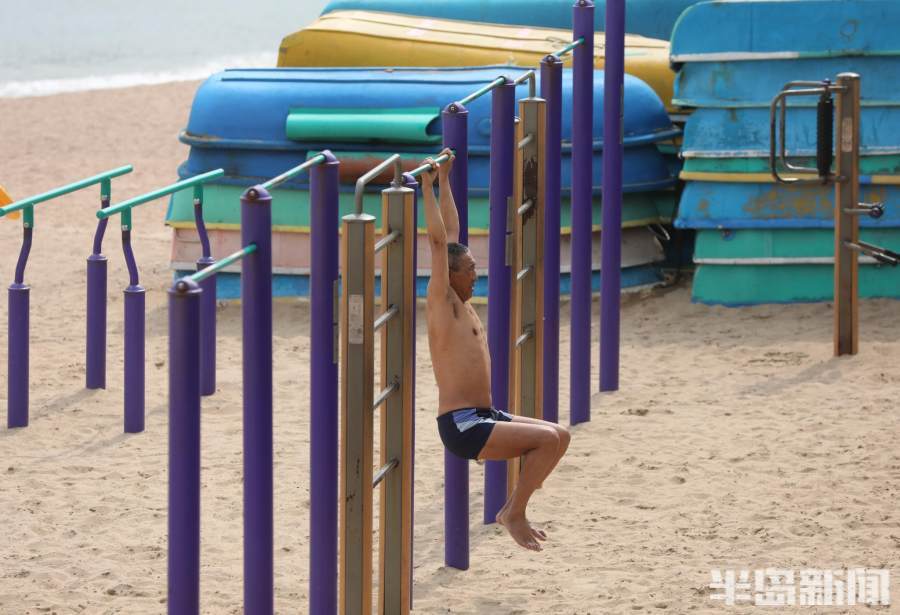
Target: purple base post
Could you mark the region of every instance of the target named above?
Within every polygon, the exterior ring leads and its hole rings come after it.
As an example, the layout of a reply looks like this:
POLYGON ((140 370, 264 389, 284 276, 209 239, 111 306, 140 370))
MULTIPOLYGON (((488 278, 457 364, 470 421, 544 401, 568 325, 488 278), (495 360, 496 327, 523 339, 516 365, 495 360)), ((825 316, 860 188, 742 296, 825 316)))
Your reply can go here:
MULTIPOLYGON (((217 292, 216 275, 213 275, 199 283, 203 292, 201 299, 201 352, 200 356, 201 374, 201 395, 205 396, 214 395, 216 388, 216 300, 217 292)), ((215 263, 215 259, 210 256, 204 256, 197 260, 196 269, 199 271, 215 263)))
POLYGON ((169 615, 199 615, 200 556, 200 412, 201 400, 199 387, 200 323, 200 287, 189 280, 181 280, 169 292, 169 481, 168 504, 168 592, 167 610, 169 615))
POLYGON ((576 0, 573 11, 573 40, 584 39, 584 43, 575 49, 573 64, 572 156, 571 306, 570 397, 570 423, 573 425, 590 420, 590 360, 591 322, 592 190, 593 48, 594 4, 589 0, 576 0))
POLYGON ((623 115, 622 103, 623 97, 625 14, 624 2, 608 1, 606 8, 604 95, 604 111, 603 200, 601 245, 603 269, 601 279, 600 359, 600 391, 613 391, 619 389, 620 302, 621 298, 622 160, 623 156, 623 144, 622 137, 623 115))
POLYGON ((26 284, 14 283, 9 287, 8 294, 8 413, 7 427, 11 428, 26 427, 29 421, 29 327, 30 289, 26 284))
MULTIPOLYGON (((445 500, 445 564, 449 567, 465 570, 469 568, 469 482, 468 461, 456 456, 445 449, 444 454, 445 482, 444 486, 445 500)), ((455 160, 450 176, 450 183, 459 216, 460 231, 458 243, 467 244, 468 236, 468 217, 467 210, 468 188, 468 155, 467 124, 468 112, 463 105, 455 102, 447 106, 442 113, 443 145, 455 150, 455 160)))
POLYGON ((255 186, 241 196, 241 240, 244 247, 254 243, 258 248, 242 262, 241 284, 243 357, 244 535, 244 613, 258 615, 272 615, 274 611, 274 524, 273 501, 273 445, 272 304, 271 196, 263 187, 255 186))
POLYGON ((339 163, 330 152, 326 152, 326 161, 310 169, 311 241, 310 309, 311 313, 310 382, 310 537, 309 614, 314 615, 335 615, 337 611, 338 491, 338 424, 339 408, 338 401, 337 322, 335 289, 339 276, 339 236, 338 179, 339 163))
POLYGON ((107 308, 107 258, 99 254, 93 254, 87 258, 87 297, 86 320, 86 389, 106 389, 106 348, 107 308))
MULTIPOLYGON (((513 191, 514 142, 515 128, 515 85, 508 78, 506 84, 494 88, 492 92, 489 201, 490 205, 488 283, 488 340, 491 359, 491 392, 493 405, 504 410, 509 408, 509 358, 511 272, 507 257, 507 243, 512 229, 507 229, 508 201, 513 191)), ((486 461, 485 468, 483 523, 492 524, 507 497, 507 463, 503 461, 486 461)))
POLYGON ((144 431, 145 410, 145 289, 138 285, 131 285, 125 289, 124 306, 125 310, 124 319, 124 364, 125 368, 124 383, 124 432, 129 433, 138 433, 144 431))
POLYGON ((561 179, 562 61, 551 55, 544 58, 541 63, 540 82, 541 97, 546 100, 545 175, 544 265, 544 295, 543 394, 542 416, 544 420, 558 423, 559 373, 559 322, 560 300, 560 242, 561 224, 560 203, 561 179))

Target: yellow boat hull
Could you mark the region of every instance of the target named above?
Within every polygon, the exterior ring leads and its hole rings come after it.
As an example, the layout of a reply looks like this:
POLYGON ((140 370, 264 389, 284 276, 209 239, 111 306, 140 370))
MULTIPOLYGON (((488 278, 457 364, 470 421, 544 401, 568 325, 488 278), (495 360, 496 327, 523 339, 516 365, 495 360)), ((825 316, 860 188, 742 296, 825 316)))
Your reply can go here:
MULTIPOLYGON (((499 64, 527 67, 537 67, 542 58, 571 42, 571 30, 512 26, 429 18, 365 11, 336 11, 323 16, 307 27, 284 38, 279 50, 278 67, 401 66, 473 66, 499 64)), ((650 85, 670 111, 677 110, 671 106, 675 73, 669 67, 669 42, 633 35, 626 35, 625 71, 650 85)), ((593 66, 600 68, 604 67, 605 55, 602 33, 596 33, 593 66)), ((572 59, 570 54, 562 59, 570 67, 572 59)))

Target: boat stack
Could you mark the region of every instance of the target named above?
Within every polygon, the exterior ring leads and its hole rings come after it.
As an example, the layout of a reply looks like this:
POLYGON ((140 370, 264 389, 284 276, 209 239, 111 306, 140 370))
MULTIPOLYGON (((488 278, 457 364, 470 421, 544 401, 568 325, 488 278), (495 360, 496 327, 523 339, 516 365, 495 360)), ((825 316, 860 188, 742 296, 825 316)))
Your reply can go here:
MULTIPOLYGON (((733 0, 700 3, 686 10, 674 27, 670 61, 677 70, 674 104, 695 109, 686 122, 683 140, 681 177, 685 182, 675 226, 696 230, 694 301, 728 305, 831 300, 833 296, 834 228, 834 187, 821 185, 791 186, 774 182, 769 166, 771 101, 787 82, 833 80, 839 73, 852 72, 861 75, 862 98, 860 168, 860 200, 885 203, 886 212, 880 219, 861 217, 861 240, 900 251, 900 92, 895 85, 900 79, 900 47, 894 35, 900 28, 900 4, 892 0, 799 0, 795 1, 733 0)), ((816 97, 791 97, 787 112, 786 150, 791 163, 815 167, 816 97)), ((869 257, 860 257, 859 296, 900 298, 900 269, 883 266, 869 257)))
MULTIPOLYGON (((407 171, 441 148, 441 109, 502 76, 518 77, 525 69, 507 66, 489 66, 476 68, 283 68, 229 70, 212 76, 199 88, 182 141, 190 146, 189 158, 179 169, 180 177, 189 177, 211 169, 224 168, 227 175, 204 190, 204 215, 214 254, 227 254, 239 248, 239 195, 247 187, 283 173, 323 149, 330 149, 341 162, 340 212, 347 213, 352 209, 355 179, 393 153, 400 153, 407 171)), ((674 178, 656 143, 677 134, 657 94, 639 78, 625 76, 623 240, 623 287, 641 286, 659 281, 658 262, 664 257, 654 227, 670 221, 674 211, 674 178)), ((304 176, 273 190, 274 260, 276 295, 307 295, 309 260, 309 187, 304 176)), ((487 293, 489 147, 491 98, 487 95, 468 104, 469 243, 483 276, 476 288, 476 297, 487 293)), ((569 292, 570 215, 571 117, 572 71, 563 70, 562 241, 562 291, 569 292)), ((198 251, 191 194, 174 196, 166 220, 175 229, 172 264, 178 271, 190 271, 198 251)), ((603 130, 603 114, 595 113, 593 126, 594 160, 593 232, 599 236, 603 130)), ((381 218, 380 191, 389 177, 371 185, 363 200, 365 212, 381 218)), ((427 241, 419 241, 419 294, 424 294, 430 269, 427 241)), ((239 294, 237 275, 219 277, 219 297, 232 298, 239 294)), ((594 71, 594 98, 599 108, 603 101, 603 73, 594 71)), ((594 242, 594 285, 599 288, 600 244, 598 236, 594 242)), ((424 236, 424 214, 419 212, 419 233, 424 236)), ((526 98, 528 85, 523 83, 516 96, 526 98)))

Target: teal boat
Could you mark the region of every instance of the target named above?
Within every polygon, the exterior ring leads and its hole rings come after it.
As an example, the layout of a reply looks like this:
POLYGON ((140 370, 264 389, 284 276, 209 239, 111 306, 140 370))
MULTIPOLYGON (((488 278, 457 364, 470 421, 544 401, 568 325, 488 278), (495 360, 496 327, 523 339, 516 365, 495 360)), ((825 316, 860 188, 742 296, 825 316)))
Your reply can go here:
MULTIPOLYGON (((386 12, 437 18, 489 23, 554 28, 572 28, 572 0, 464 0, 453 2, 425 2, 414 0, 331 0, 321 14, 337 11, 353 10, 386 12)), ((673 25, 684 10, 700 0, 625 0, 626 32, 658 39, 669 40, 673 25)), ((602 32, 605 28, 606 0, 595 0, 595 30, 602 32)))

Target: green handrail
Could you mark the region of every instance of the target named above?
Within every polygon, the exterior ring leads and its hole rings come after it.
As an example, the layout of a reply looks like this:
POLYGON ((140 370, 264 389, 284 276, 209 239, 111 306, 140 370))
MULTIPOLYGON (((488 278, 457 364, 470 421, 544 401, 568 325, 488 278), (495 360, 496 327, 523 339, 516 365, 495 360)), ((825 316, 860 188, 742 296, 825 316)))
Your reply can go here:
POLYGON ((135 207, 171 194, 187 188, 196 187, 206 182, 222 177, 225 173, 223 169, 218 169, 189 178, 151 192, 141 195, 104 209, 98 210, 96 216, 100 219, 105 219, 117 214, 127 211, 135 207))
POLYGON ((98 183, 102 183, 101 196, 109 196, 109 179, 129 173, 134 169, 131 165, 126 165, 51 190, 43 193, 25 198, 0 208, 0 217, 21 210, 32 207, 37 204, 89 187, 98 183))
POLYGON ((558 58, 573 50, 584 43, 584 39, 585 38, 581 37, 562 48, 550 54, 558 58))
MULTIPOLYGON (((432 169, 432 165, 427 163, 416 168, 409 172, 410 176, 417 177, 424 172, 432 169)), ((449 154, 443 154, 433 159, 434 163, 439 164, 448 160, 449 160, 449 154)))
POLYGON ((303 163, 295 167, 276 177, 269 180, 261 185, 264 189, 269 190, 291 179, 299 174, 303 171, 316 165, 325 162, 326 158, 325 155, 321 153, 310 158, 303 163))
POLYGON ((257 250, 257 245, 253 243, 207 267, 187 277, 196 283, 198 283, 210 277, 231 264, 251 254, 257 250))
POLYGON ((494 88, 506 83, 506 78, 502 76, 495 79, 495 80, 458 101, 460 105, 465 105, 471 102, 489 92, 494 88))

